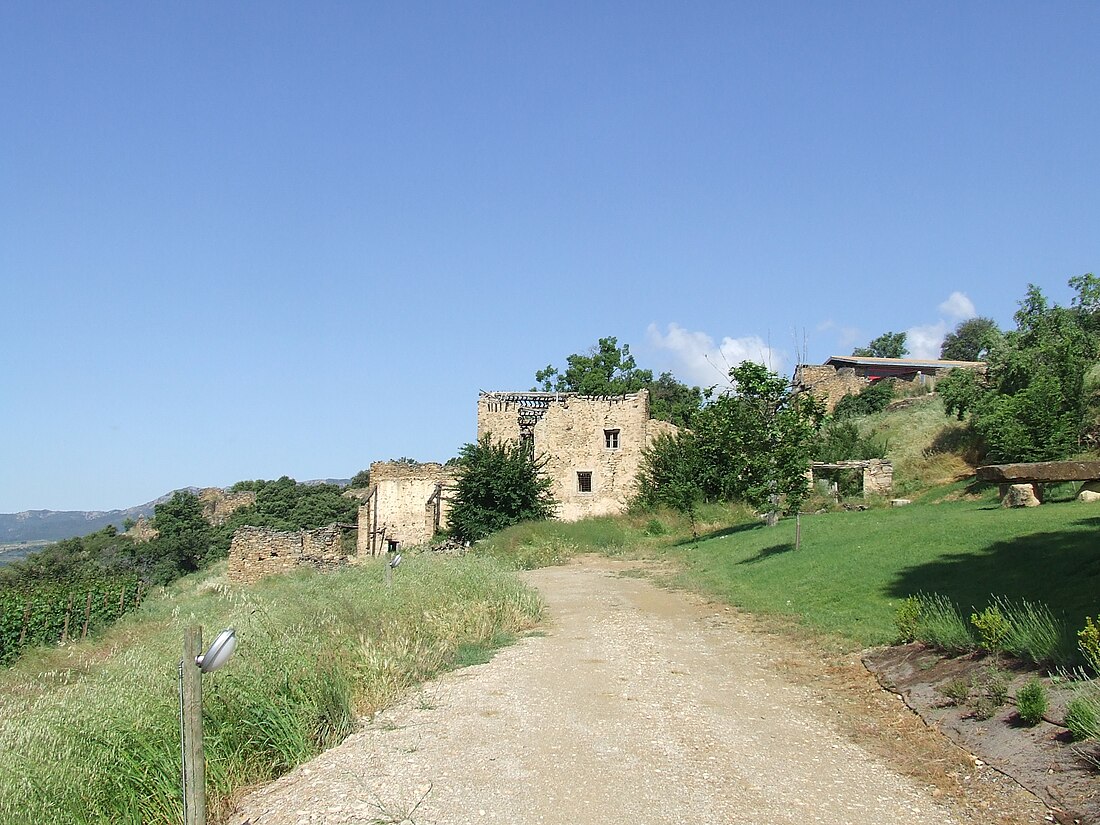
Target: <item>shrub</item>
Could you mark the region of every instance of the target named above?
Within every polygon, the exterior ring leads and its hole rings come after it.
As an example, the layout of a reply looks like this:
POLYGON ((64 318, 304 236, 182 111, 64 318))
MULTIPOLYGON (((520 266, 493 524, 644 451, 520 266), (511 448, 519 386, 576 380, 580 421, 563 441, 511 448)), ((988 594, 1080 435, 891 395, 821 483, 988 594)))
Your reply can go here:
POLYGON ((1073 645, 1065 625, 1054 618, 1047 606, 1023 600, 1015 604, 1005 599, 995 599, 994 605, 1008 622, 1009 630, 1004 640, 1004 649, 1041 667, 1065 666, 1070 664, 1074 657, 1073 645))
POLYGON ((921 616, 918 626, 918 640, 951 653, 958 653, 974 650, 975 641, 968 624, 964 620, 955 605, 946 597, 939 595, 925 596, 922 602, 921 616))
POLYGON ((1016 702, 1018 716, 1026 726, 1035 726, 1041 721, 1048 708, 1048 701, 1045 688, 1040 680, 1034 678, 1017 691, 1016 702))
POLYGON ((952 705, 960 705, 965 704, 970 697, 972 688, 972 684, 968 679, 957 678, 951 680, 944 684, 937 687, 937 692, 947 698, 952 705))
POLYGON ((1064 720, 1064 724, 1069 730, 1075 741, 1100 738, 1100 697, 1079 695, 1071 699, 1067 705, 1064 720))
POLYGON ((1003 650, 1003 646, 1011 628, 997 604, 993 604, 986 607, 980 614, 972 613, 970 619, 971 623, 977 629, 981 647, 990 652, 999 652, 1003 650))
POLYGON ((898 640, 903 643, 908 643, 916 640, 921 610, 921 600, 916 596, 909 596, 899 604, 895 611, 895 624, 898 630, 898 640))
POLYGON ((1084 628, 1078 632, 1078 647, 1087 662, 1096 672, 1100 672, 1100 616, 1095 623, 1091 617, 1086 617, 1084 628))
POLYGON ((894 381, 890 379, 883 379, 871 383, 856 395, 847 395, 838 402, 833 411, 833 417, 838 420, 869 415, 884 410, 895 397, 894 381))
POLYGON ((655 537, 665 535, 667 530, 662 522, 656 518, 651 518, 646 524, 643 531, 645 535, 655 537))

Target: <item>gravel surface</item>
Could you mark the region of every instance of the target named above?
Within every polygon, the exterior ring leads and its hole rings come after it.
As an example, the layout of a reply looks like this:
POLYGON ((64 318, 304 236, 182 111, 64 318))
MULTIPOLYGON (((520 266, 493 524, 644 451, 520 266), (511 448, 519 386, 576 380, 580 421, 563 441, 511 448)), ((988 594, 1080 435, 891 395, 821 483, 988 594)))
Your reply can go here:
MULTIPOLYGON (((591 561, 525 574, 549 605, 545 635, 533 635, 498 653, 491 662, 447 674, 396 706, 378 714, 345 742, 276 782, 247 795, 230 821, 236 825, 305 825, 309 823, 685 823, 878 825, 901 823, 948 825, 1006 820, 974 818, 935 789, 898 773, 887 759, 857 745, 837 721, 837 710, 803 679, 793 678, 772 638, 750 630, 734 612, 687 595, 659 589, 643 579, 617 575, 624 568, 610 561, 591 561)), ((1024 802, 1022 818, 1007 821, 1042 822, 1044 809, 1024 802)))

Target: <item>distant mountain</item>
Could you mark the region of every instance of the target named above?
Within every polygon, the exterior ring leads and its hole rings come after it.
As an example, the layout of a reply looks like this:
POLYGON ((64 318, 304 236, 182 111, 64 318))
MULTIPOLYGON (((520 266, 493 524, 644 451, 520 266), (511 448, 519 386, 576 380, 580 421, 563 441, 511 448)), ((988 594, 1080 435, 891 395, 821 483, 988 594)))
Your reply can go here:
MULTIPOLYGON (((172 491, 148 503, 121 510, 101 511, 68 511, 34 510, 11 514, 0 514, 0 546, 13 544, 51 542, 93 533, 113 524, 121 533, 125 519, 137 520, 141 516, 152 517, 156 505, 169 500, 176 491, 172 491)), ((300 483, 312 485, 327 484, 346 486, 351 479, 317 479, 300 483)), ((190 487, 180 489, 194 493, 200 492, 200 488, 190 487)))
MULTIPOLYGON (((174 491, 150 502, 122 510, 102 511, 68 511, 34 510, 11 514, 0 514, 0 545, 30 542, 52 542, 96 532, 112 524, 121 532, 126 518, 136 520, 142 516, 149 517, 153 515, 155 506, 171 498, 174 491)), ((184 488, 197 493, 199 488, 184 488)))

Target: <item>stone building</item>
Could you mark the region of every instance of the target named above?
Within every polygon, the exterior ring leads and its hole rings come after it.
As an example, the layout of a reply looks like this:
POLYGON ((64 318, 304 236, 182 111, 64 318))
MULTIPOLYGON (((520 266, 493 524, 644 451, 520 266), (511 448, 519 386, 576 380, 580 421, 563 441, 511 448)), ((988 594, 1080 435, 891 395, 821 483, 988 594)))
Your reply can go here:
POLYGON ((794 383, 799 390, 813 393, 825 403, 827 411, 832 412, 838 402, 847 395, 856 394, 875 381, 888 378, 917 387, 925 387, 930 391, 934 390, 936 380, 951 370, 959 368, 985 371, 985 363, 981 362, 928 359, 884 358, 852 356, 832 356, 823 365, 800 365, 796 368, 794 383))
POLYGON ((415 546, 429 543, 436 532, 445 526, 449 502, 447 496, 454 478, 454 469, 434 463, 373 462, 370 467, 371 486, 361 497, 358 518, 358 556, 365 557, 395 550, 403 546, 415 546))
POLYGON ((643 450, 650 445, 658 434, 675 432, 674 424, 650 419, 649 392, 644 390, 635 394, 616 396, 584 396, 573 393, 532 392, 522 393, 493 392, 480 394, 478 404, 477 427, 478 439, 489 433, 494 440, 516 440, 530 444, 535 455, 547 458, 545 470, 552 481, 552 492, 558 503, 557 516, 566 521, 623 512, 635 490, 635 479, 641 464, 643 450))

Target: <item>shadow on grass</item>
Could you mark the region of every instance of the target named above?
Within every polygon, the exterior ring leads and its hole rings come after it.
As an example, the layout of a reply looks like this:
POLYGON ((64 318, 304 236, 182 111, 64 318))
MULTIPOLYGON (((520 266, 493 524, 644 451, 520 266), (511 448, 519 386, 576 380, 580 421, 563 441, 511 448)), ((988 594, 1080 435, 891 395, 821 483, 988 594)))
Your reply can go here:
POLYGON ((919 593, 940 594, 952 600, 964 615, 988 605, 991 595, 1043 603, 1056 618, 1064 618, 1073 632, 1083 626, 1085 616, 1095 615, 1100 605, 1096 594, 1100 591, 1100 543, 1096 531, 1100 526, 1100 516, 1070 521, 1064 530, 1028 534, 993 543, 982 549, 971 552, 946 554, 933 561, 900 570, 885 590, 890 596, 902 598, 919 593))
POLYGON ((794 550, 794 544, 789 542, 766 547, 761 549, 754 555, 736 563, 743 565, 758 563, 765 560, 770 557, 782 554, 794 550))
POLYGON ((764 526, 762 523, 752 522, 749 522, 724 528, 707 533, 701 533, 697 539, 688 538, 677 541, 672 546, 677 547, 686 546, 690 546, 701 542, 733 535, 740 533, 758 529, 764 526))

